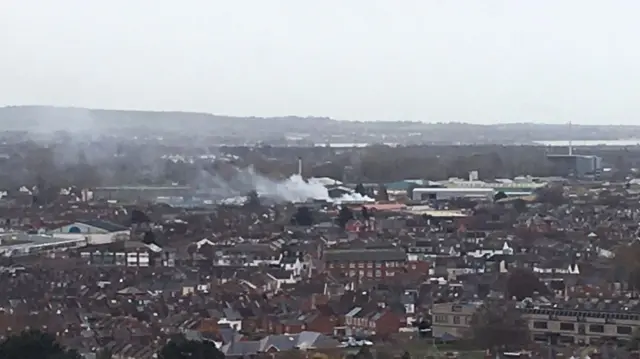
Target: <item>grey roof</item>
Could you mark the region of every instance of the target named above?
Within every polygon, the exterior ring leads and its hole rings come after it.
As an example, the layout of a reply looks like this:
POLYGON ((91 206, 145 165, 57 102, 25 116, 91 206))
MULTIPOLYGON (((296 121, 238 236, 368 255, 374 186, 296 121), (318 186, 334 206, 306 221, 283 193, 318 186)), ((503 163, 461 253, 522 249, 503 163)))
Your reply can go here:
POLYGON ((12 255, 21 255, 17 252, 23 253, 33 247, 45 245, 54 245, 74 242, 79 246, 83 246, 84 238, 78 238, 74 239, 54 237, 43 235, 35 235, 23 233, 2 233, 0 236, 0 253, 12 255))
POLYGON ((243 316, 237 311, 231 308, 224 308, 222 311, 225 319, 229 320, 230 321, 242 320, 243 316))
POLYGON ((261 351, 260 348, 260 341, 235 341, 225 345, 221 348, 226 357, 235 356, 245 356, 253 354, 256 354, 261 351))
POLYGON ((119 294, 124 294, 122 295, 130 294, 137 295, 141 294, 145 294, 146 292, 143 291, 134 287, 130 287, 132 286, 121 289, 116 293, 119 294))
POLYGON ((332 338, 317 332, 304 331, 298 334, 269 335, 258 341, 248 341, 232 342, 222 347, 222 350, 227 357, 232 356, 241 356, 259 353, 268 351, 273 348, 279 351, 285 351, 297 348, 303 349, 312 348, 333 348, 338 347, 339 342, 332 338))
POLYGON ((393 248, 391 249, 342 249, 326 250, 324 254, 324 259, 331 262, 335 261, 339 262, 356 261, 378 262, 383 261, 405 261, 407 257, 404 249, 398 248, 393 248))
POLYGON ((129 228, 112 222, 101 220, 96 219, 94 220, 90 220, 78 221, 78 223, 81 223, 90 226, 102 229, 109 232, 115 232, 128 230, 129 228))

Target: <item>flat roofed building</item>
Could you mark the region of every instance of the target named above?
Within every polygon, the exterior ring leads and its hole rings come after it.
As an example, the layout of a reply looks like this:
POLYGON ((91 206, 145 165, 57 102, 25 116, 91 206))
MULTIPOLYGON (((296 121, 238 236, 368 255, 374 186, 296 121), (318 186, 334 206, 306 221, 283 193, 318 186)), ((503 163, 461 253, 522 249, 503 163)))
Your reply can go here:
POLYGON ((434 338, 447 339, 460 339, 465 337, 468 332, 473 314, 482 303, 478 302, 461 303, 450 302, 446 303, 437 303, 432 306, 432 333, 434 338))
POLYGON ((469 198, 493 200, 496 191, 491 188, 414 188, 412 198, 414 201, 437 200, 449 200, 457 198, 469 198))
POLYGON ((159 197, 183 197, 189 195, 192 191, 191 187, 183 186, 116 186, 114 187, 98 187, 93 190, 93 198, 97 200, 133 201, 154 201, 159 197))
POLYGON ((82 237, 74 238, 62 238, 45 235, 38 235, 22 233, 4 233, 0 235, 0 255, 8 257, 29 255, 43 252, 64 250, 74 248, 79 248, 87 245, 87 239, 82 237))
MULTIPOLYGON (((625 305, 612 306, 612 300, 599 300, 598 303, 588 303, 594 309, 567 309, 550 305, 521 307, 523 317, 527 320, 533 340, 539 342, 547 342, 551 336, 561 344, 572 344, 583 343, 589 345, 599 345, 613 338, 621 344, 632 339, 634 332, 640 329, 640 311, 625 305)), ((462 338, 469 328, 471 317, 482 302, 462 303, 450 302, 434 304, 432 310, 432 329, 434 337, 462 338)))
POLYGON ((593 155, 580 155, 558 154, 547 154, 547 160, 550 161, 554 168, 555 175, 560 176, 570 176, 583 177, 589 175, 594 175, 602 170, 602 160, 600 157, 593 155))

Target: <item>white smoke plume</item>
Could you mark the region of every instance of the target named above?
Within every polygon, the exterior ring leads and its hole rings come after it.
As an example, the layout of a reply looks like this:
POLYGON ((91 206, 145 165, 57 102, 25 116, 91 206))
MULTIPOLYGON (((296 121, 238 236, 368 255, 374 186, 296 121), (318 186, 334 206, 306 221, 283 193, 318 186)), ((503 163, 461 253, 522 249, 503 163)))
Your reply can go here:
POLYGON ((246 200, 246 193, 254 190, 261 197, 281 202, 303 202, 311 200, 324 200, 330 202, 340 203, 347 202, 373 202, 373 199, 356 193, 346 194, 338 198, 331 198, 328 189, 319 181, 313 178, 307 180, 296 174, 284 180, 273 180, 259 174, 250 167, 243 170, 239 170, 231 181, 226 181, 216 176, 206 173, 208 178, 206 182, 200 184, 201 188, 205 185, 209 188, 211 193, 224 197, 223 203, 231 204, 244 203, 246 200))

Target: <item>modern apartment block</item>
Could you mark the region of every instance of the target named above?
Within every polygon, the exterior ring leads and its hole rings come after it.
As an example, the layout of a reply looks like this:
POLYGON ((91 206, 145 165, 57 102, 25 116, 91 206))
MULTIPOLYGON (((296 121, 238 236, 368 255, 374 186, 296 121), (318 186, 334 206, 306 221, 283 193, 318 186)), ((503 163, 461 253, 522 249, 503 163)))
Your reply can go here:
POLYGON ((470 322, 473 315, 482 302, 450 303, 438 303, 433 305, 432 310, 432 333, 435 338, 445 338, 449 339, 456 338, 462 338, 466 336, 468 331, 470 322))
MULTIPOLYGON (((635 330, 640 328, 640 311, 633 307, 639 305, 638 300, 613 304, 611 300, 600 300, 604 305, 590 305, 572 309, 563 308, 559 305, 537 306, 528 305, 520 308, 524 316, 528 321, 530 331, 535 341, 546 342, 551 339, 561 344, 581 343, 593 345, 597 345, 607 340, 613 340, 623 343, 631 338, 635 330)), ((465 303, 442 303, 434 304, 432 308, 432 327, 434 338, 461 338, 466 335, 473 313, 482 304, 479 302, 469 302, 465 303)))

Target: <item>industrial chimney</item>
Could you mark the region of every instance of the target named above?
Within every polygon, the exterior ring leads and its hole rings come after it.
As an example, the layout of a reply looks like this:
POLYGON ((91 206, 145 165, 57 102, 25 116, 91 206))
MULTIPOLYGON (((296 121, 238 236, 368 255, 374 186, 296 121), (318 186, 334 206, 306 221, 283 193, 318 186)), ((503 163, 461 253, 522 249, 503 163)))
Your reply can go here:
POLYGON ((302 171, 303 173, 302 167, 303 169, 302 158, 300 157, 298 157, 298 175, 302 177, 302 171))

